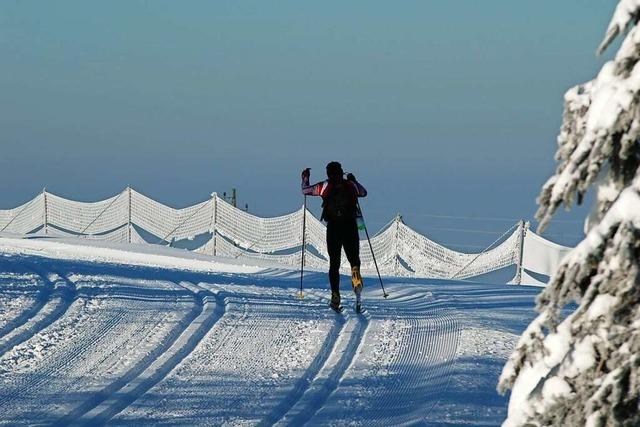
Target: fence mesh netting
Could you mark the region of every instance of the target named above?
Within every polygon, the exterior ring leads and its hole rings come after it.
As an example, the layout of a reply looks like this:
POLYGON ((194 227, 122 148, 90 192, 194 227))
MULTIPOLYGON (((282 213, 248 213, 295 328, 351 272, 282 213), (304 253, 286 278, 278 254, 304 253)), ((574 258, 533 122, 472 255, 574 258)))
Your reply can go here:
MULTIPOLYGON (((0 210, 0 231, 18 234, 43 233, 54 236, 98 239, 113 242, 174 245, 181 241, 198 242, 196 246, 191 245, 190 250, 221 257, 257 259, 299 267, 301 262, 303 235, 303 218, 305 214, 305 267, 323 269, 329 268, 325 237, 327 228, 310 212, 302 209, 280 216, 268 218, 258 217, 233 206, 214 193, 208 200, 182 209, 176 209, 156 201, 132 189, 128 188, 111 198, 95 202, 77 202, 44 191, 29 202, 10 210, 0 210)), ((436 278, 466 278, 478 276, 516 264, 533 272, 549 276, 569 249, 549 241, 534 233, 523 223, 512 232, 508 231, 499 241, 480 253, 466 253, 454 251, 431 240, 411 228, 398 216, 370 239, 373 255, 366 239, 360 242, 361 269, 366 274, 375 274, 374 254, 381 275, 436 278)), ((343 272, 349 272, 346 257, 343 252, 342 262, 343 272)), ((517 276, 528 279, 532 276, 521 270, 517 276)))

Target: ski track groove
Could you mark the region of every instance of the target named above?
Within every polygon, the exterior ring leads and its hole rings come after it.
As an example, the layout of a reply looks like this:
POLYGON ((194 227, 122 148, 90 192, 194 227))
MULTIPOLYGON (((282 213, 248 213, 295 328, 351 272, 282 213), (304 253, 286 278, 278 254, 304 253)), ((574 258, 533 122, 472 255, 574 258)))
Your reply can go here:
MULTIPOLYGON (((461 330, 460 322, 458 320, 456 316, 453 319, 455 330, 455 339, 453 343, 451 343, 453 346, 453 354, 451 362, 446 365, 445 368, 446 383, 442 391, 446 391, 451 381, 451 378, 455 368, 457 361, 457 353, 458 349, 461 330)), ((431 413, 435 407, 439 404, 440 398, 436 398, 428 408, 422 418, 422 422, 427 423, 428 418, 431 413)), ((439 396, 443 396, 440 392, 439 396)))
MULTIPOLYGON (((188 314, 174 326, 167 336, 163 338, 161 344, 157 346, 148 353, 137 363, 121 376, 101 390, 94 393, 92 397, 86 400, 80 405, 55 422, 54 425, 67 425, 79 419, 106 400, 145 370, 171 346, 188 326, 198 315, 202 311, 201 307, 202 303, 195 294, 196 299, 194 305, 188 314)), ((129 336, 122 344, 123 347, 130 342, 139 342, 143 343, 153 340, 157 330, 165 320, 161 316, 157 316, 151 328, 141 323, 129 336), (138 331, 146 331, 140 340, 138 331)), ((107 354, 96 362, 101 365, 114 355, 107 354)), ((110 365, 106 367, 108 370, 119 362, 116 358, 110 365)), ((147 301, 147 298, 142 298, 141 301, 147 301)))
MULTIPOLYGON (((304 395, 309 393, 320 371, 326 367, 327 362, 332 354, 335 350, 335 344, 338 338, 344 333, 345 329, 349 328, 348 321, 341 314, 335 313, 334 317, 335 319, 328 334, 309 367, 296 383, 293 388, 281 401, 258 425, 264 426, 273 425, 282 418, 302 399, 304 395)), ((325 298, 317 298, 322 300, 325 298)), ((328 306, 328 300, 326 302, 328 306)))
MULTIPOLYGON (((136 324, 135 312, 140 308, 144 308, 144 300, 132 299, 134 305, 126 307, 112 307, 99 318, 108 320, 99 324, 94 328, 88 328, 80 339, 74 342, 74 346, 60 357, 51 362, 46 357, 43 361, 44 367, 35 374, 22 378, 18 382, 13 384, 12 390, 5 394, 0 393, 0 409, 23 396, 34 395, 33 391, 38 389, 61 372, 67 372, 70 368, 84 365, 81 372, 86 375, 92 375, 92 368, 98 366, 95 362, 111 357, 116 364, 119 359, 115 353, 121 348, 122 340, 129 341, 135 334, 118 334, 115 330, 119 324, 136 324), (97 352, 95 347, 97 343, 103 343, 97 352), (93 363, 75 363, 79 360, 93 363)), ((92 298, 96 299, 95 291, 85 292, 81 291, 76 293, 75 302, 82 303, 84 300, 84 306, 78 309, 83 311, 92 298), (81 294, 91 295, 93 296, 85 296, 81 294)), ((66 378, 67 382, 58 383, 59 388, 68 392, 74 389, 72 380, 66 378)), ((56 273, 65 281, 73 284, 74 289, 78 287, 63 275, 56 273)), ((82 390, 82 393, 92 393, 96 390, 82 390)), ((69 349, 64 345, 56 351, 69 349)), ((106 298, 108 303, 115 298, 106 298)), ((90 315, 83 321, 88 323, 90 315)), ((143 325, 139 325, 135 328, 140 329, 143 325)))
MULTIPOLYGON (((390 366, 391 371, 407 366, 408 368, 403 372, 405 380, 395 381, 399 386, 394 388, 396 394, 406 397, 412 394, 435 396, 441 395, 446 388, 448 381, 444 383, 436 381, 437 376, 449 377, 449 372, 457 345, 457 340, 450 340, 450 334, 456 330, 457 321, 447 313, 438 313, 436 319, 432 322, 427 319, 411 318, 409 322, 412 330, 424 330, 426 333, 419 333, 417 342, 410 339, 410 334, 404 340, 416 345, 410 345, 408 351, 402 351, 399 356, 390 366), (424 365, 417 363, 430 348, 433 352, 430 359, 434 364, 424 373, 424 365), (425 390, 425 384, 436 385, 425 390)), ((416 413, 412 414, 397 408, 397 400, 391 398, 383 393, 376 393, 375 398, 375 412, 381 415, 385 413, 399 413, 404 415, 391 419, 384 419, 385 423, 389 422, 395 425, 406 424, 413 424, 417 421, 425 422, 429 412, 438 401, 433 402, 425 414, 416 413)), ((424 404, 428 402, 414 402, 414 407, 424 405, 415 405, 420 403, 424 404)))
MULTIPOLYGON (((410 343, 409 350, 400 352, 398 357, 390 366, 391 371, 408 366, 403 375, 407 380, 402 379, 398 381, 401 387, 395 387, 393 391, 402 396, 416 395, 441 396, 448 386, 455 362, 460 331, 459 324, 455 315, 449 308, 447 303, 432 306, 426 316, 407 318, 411 326, 410 331, 423 330, 425 333, 418 333, 418 340, 410 339, 410 332, 404 341, 410 343), (426 370, 424 363, 418 363, 430 350, 431 356, 426 370), (444 377, 445 381, 437 381, 438 377, 444 377)), ((393 419, 373 420, 372 424, 387 423, 402 425, 421 423, 429 423, 428 416, 438 402, 437 398, 430 403, 426 401, 414 402, 413 407, 421 408, 426 404, 428 409, 424 412, 420 409, 411 412, 392 406, 397 401, 379 392, 375 411, 381 414, 390 413, 404 414, 393 419)), ((402 302, 413 302, 416 298, 407 298, 402 302)), ((416 309, 412 307, 411 313, 416 309)))
MULTIPOLYGON (((233 301, 225 291, 219 291, 218 296, 224 300, 224 310, 223 314, 220 318, 217 323, 221 325, 222 333, 218 334, 215 344, 209 352, 210 356, 213 357, 217 356, 229 342, 231 337, 235 332, 235 328, 231 327, 223 328, 225 323, 230 322, 231 325, 246 321, 249 313, 249 305, 242 301, 233 301)), ((131 404, 126 408, 122 408, 117 414, 113 414, 106 422, 110 421, 117 415, 121 414, 132 405, 131 404)), ((169 376, 166 374, 165 378, 169 376)))
POLYGON ((156 384, 161 381, 195 349, 202 339, 218 320, 225 314, 226 304, 220 304, 215 294, 192 284, 185 283, 184 287, 194 293, 200 302, 198 305, 199 311, 166 347, 159 351, 156 357, 142 369, 136 369, 136 372, 119 379, 109 392, 109 396, 104 398, 98 404, 83 413, 81 417, 74 421, 72 425, 89 425, 104 424, 131 405, 156 384))
POLYGON ((22 395, 27 395, 45 382, 57 372, 60 372, 71 365, 74 360, 88 352, 88 349, 102 338, 107 332, 115 327, 125 315, 124 311, 120 311, 117 315, 110 317, 109 321, 104 323, 90 338, 85 338, 75 345, 73 350, 51 364, 47 367, 32 380, 20 385, 6 395, 0 394, 0 408, 18 398, 22 395))
POLYGON ((21 324, 16 326, 13 330, 7 332, 4 336, 0 337, 0 357, 15 347, 28 340, 64 315, 74 300, 75 288, 68 280, 59 274, 57 275, 68 285, 60 288, 51 282, 47 276, 36 268, 31 267, 31 270, 39 276, 44 284, 43 289, 40 293, 39 298, 42 298, 41 305, 37 305, 37 310, 31 311, 21 324))
MULTIPOLYGON (((300 425, 308 421, 310 425, 333 423, 342 424, 387 425, 403 425, 428 424, 428 415, 438 402, 434 397, 441 395, 447 388, 454 367, 459 334, 459 326, 446 301, 433 300, 431 293, 416 295, 419 291, 409 289, 389 301, 395 302, 394 307, 376 307, 372 321, 381 328, 384 320, 397 318, 411 326, 395 337, 400 337, 400 346, 396 356, 387 367, 380 365, 381 359, 365 368, 362 362, 355 359, 363 354, 358 351, 352 363, 345 373, 341 382, 347 382, 352 375, 371 375, 370 387, 374 390, 364 398, 364 408, 356 386, 342 390, 340 384, 313 416, 296 420, 304 422, 290 423, 300 425), (343 413, 348 418, 340 420, 332 420, 327 412, 338 405, 352 407, 351 411, 343 413), (376 373, 383 368, 388 370, 388 376, 380 376, 376 373), (410 304, 407 311, 404 306, 410 304), (400 414, 395 416, 389 414, 400 414)), ((375 346, 375 335, 384 331, 369 328, 362 342, 375 346)))
POLYGON ((2 339, 6 336, 32 319, 44 306, 49 300, 52 289, 47 285, 51 284, 47 280, 43 280, 43 285, 33 297, 33 302, 23 311, 16 317, 9 321, 0 328, 0 339, 2 339))
MULTIPOLYGON (((352 314, 348 312, 352 307, 344 306, 342 313, 335 313, 341 325, 327 352, 325 356, 321 353, 315 358, 323 360, 322 365, 306 388, 306 390, 296 390, 296 400, 287 404, 288 409, 280 418, 270 424, 281 426, 288 425, 292 426, 303 425, 313 418, 339 386, 342 379, 352 363, 362 344, 363 338, 369 325, 369 316, 365 314, 352 314)), ((325 302, 328 308, 329 299, 312 290, 307 292, 317 299, 325 302)), ((273 421, 271 418, 264 421, 273 421)), ((261 425, 269 425, 265 422, 261 425)))
POLYGON ((346 322, 342 319, 338 319, 339 314, 336 313, 336 320, 332 325, 330 330, 324 342, 316 356, 301 378, 296 383, 293 389, 272 412, 259 423, 260 426, 267 426, 276 424, 282 419, 288 415, 291 410, 295 407, 302 398, 313 385, 318 375, 325 367, 331 355, 335 350, 336 343, 343 331, 346 322))
MULTIPOLYGON (((168 378, 155 390, 156 400, 159 396, 183 393, 178 389, 173 389, 176 378, 196 374, 204 381, 208 381, 221 375, 228 370, 229 355, 264 355, 269 360, 279 360, 268 356, 278 354, 291 345, 291 335, 300 325, 297 315, 286 314, 290 309, 301 310, 300 303, 288 303, 289 294, 272 294, 252 293, 250 288, 246 293, 232 286, 223 288, 220 292, 226 296, 227 309, 224 317, 209 334, 207 343, 194 357, 199 355, 194 364, 187 363, 183 366, 186 372, 177 371, 174 378, 168 378), (208 366, 204 373, 199 366, 208 366)), ((315 353, 306 363, 306 368, 288 371, 287 361, 281 361, 275 366, 267 367, 269 371, 264 371, 264 364, 250 356, 241 357, 232 363, 247 364, 249 377, 241 375, 240 381, 248 381, 249 389, 241 389, 240 395, 230 394, 224 391, 224 385, 219 386, 220 393, 215 392, 199 404, 199 411, 209 413, 198 416, 198 419, 213 420, 217 423, 222 423, 221 419, 225 419, 232 424, 239 422, 243 423, 258 424, 262 421, 269 424, 290 406, 289 402, 302 392, 312 372, 322 359, 322 355, 315 353), (287 398, 278 402, 259 395, 266 392, 263 374, 271 375, 267 372, 284 373, 284 377, 275 376, 287 398), (255 402, 259 403, 249 412, 244 411, 242 405, 230 413, 222 409, 228 405, 236 406, 230 400, 242 402, 255 402), (258 382, 251 388, 254 377, 258 382), (244 396, 247 393, 255 396, 244 396)), ((114 424, 137 423, 136 411, 143 410, 151 403, 145 401, 126 413, 113 420, 114 424)), ((328 336, 336 325, 334 320, 326 333, 328 336)), ((162 417, 172 416, 173 409, 162 417)), ((320 322, 332 319, 327 316, 320 322)))

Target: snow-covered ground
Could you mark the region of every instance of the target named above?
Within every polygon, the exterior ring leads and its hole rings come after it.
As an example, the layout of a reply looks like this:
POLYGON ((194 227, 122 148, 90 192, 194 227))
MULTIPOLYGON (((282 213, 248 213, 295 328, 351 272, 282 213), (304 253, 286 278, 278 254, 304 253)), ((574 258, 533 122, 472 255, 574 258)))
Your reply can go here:
POLYGON ((365 278, 365 313, 355 315, 347 278, 342 278, 346 311, 339 315, 328 309, 326 273, 307 272, 303 299, 298 298, 300 273, 272 265, 245 265, 236 260, 214 259, 175 249, 55 239, 21 239, 0 237, 0 424, 111 425, 166 424, 177 425, 396 425, 400 424, 496 426, 505 418, 507 399, 495 392, 498 376, 520 333, 534 317, 534 300, 540 288, 438 280, 386 278, 385 286, 390 296, 384 300, 376 278, 365 278))

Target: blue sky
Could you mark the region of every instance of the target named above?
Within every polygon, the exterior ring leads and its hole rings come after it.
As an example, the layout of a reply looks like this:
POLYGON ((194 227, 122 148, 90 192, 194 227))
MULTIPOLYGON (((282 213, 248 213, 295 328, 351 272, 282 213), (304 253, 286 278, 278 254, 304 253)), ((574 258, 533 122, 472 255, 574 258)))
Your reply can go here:
MULTIPOLYGON (((408 224, 446 244, 474 247, 488 244, 516 218, 532 219, 539 188, 554 169, 555 140, 561 121, 563 93, 572 85, 592 79, 606 58, 595 57, 595 50, 605 30, 615 2, 584 0, 520 2, 497 0, 452 2, 448 0, 324 2, 226 1, 63 1, 59 2, 3 1, 0 6, 0 208, 10 208, 29 199, 45 186, 54 193, 82 200, 96 200, 115 194, 128 185, 166 203, 181 207, 237 187, 241 202, 259 215, 276 215, 297 209, 303 201, 298 189, 300 169, 312 167, 312 180, 324 178, 324 164, 338 159, 364 183, 371 194, 362 206, 373 231, 400 211, 408 224), (429 215, 493 218, 489 219, 443 219, 429 215)), ((583 208, 562 216, 548 231, 552 239, 570 244, 578 239, 583 208)), ((318 212, 320 203, 314 200, 310 206, 318 212)))

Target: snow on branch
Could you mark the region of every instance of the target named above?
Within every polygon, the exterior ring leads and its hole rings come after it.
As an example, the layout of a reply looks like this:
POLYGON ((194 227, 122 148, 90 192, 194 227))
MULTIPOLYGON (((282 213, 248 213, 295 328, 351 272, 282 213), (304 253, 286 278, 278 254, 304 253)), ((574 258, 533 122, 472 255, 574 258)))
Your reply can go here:
MULTIPOLYGON (((635 26, 627 35, 615 59, 606 63, 595 79, 570 89, 566 94, 563 122, 558 139, 556 159, 559 163, 555 174, 546 182, 538 199, 539 209, 535 216, 540 220, 539 230, 544 230, 557 208, 564 203, 568 208, 572 205, 576 194, 580 203, 589 186, 593 184, 607 162, 609 167, 608 176, 602 178, 602 184, 615 190, 602 195, 598 202, 600 207, 606 209, 633 176, 635 169, 628 167, 631 159, 631 166, 635 165, 639 153, 637 140, 640 135, 640 64, 640 30, 635 26)), ((622 1, 615 14, 621 15, 613 20, 610 28, 617 28, 635 16, 640 8, 640 0, 622 1), (631 4, 635 5, 631 15, 629 11, 631 4), (627 9, 621 9, 622 3, 627 4, 627 9), (620 9, 629 12, 626 16, 620 9)))
POLYGON ((503 370, 498 387, 501 392, 512 389, 509 407, 509 415, 503 426, 538 425, 558 425, 561 421, 569 425, 582 425, 588 420, 593 426, 606 425, 620 425, 631 420, 630 425, 638 425, 640 421, 637 404, 640 390, 640 244, 640 172, 631 186, 623 191, 597 226, 592 229, 587 236, 563 261, 550 285, 538 298, 539 315, 528 327, 503 370), (562 320, 562 308, 572 301, 578 302, 578 309, 562 320))
POLYGON ((637 21, 640 8, 640 0, 621 0, 618 4, 606 32, 605 37, 598 48, 598 54, 601 54, 611 43, 611 42, 631 24, 637 21))

